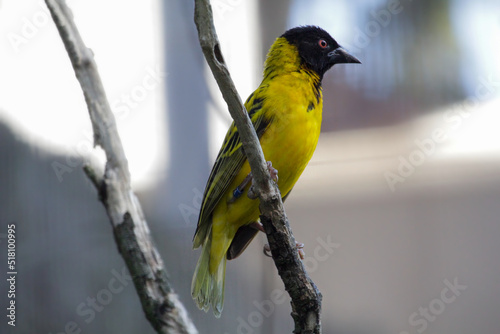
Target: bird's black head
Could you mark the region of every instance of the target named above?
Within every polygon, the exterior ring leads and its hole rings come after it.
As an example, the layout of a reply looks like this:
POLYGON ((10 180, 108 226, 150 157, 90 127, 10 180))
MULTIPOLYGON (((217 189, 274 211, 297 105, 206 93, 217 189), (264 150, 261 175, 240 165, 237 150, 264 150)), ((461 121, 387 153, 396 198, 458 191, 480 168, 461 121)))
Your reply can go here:
POLYGON ((344 63, 361 63, 357 58, 351 55, 340 46, 327 32, 320 28, 315 26, 301 26, 286 31, 282 36, 291 44, 297 47, 302 62, 310 69, 316 72, 322 78, 325 72, 335 64, 344 63))

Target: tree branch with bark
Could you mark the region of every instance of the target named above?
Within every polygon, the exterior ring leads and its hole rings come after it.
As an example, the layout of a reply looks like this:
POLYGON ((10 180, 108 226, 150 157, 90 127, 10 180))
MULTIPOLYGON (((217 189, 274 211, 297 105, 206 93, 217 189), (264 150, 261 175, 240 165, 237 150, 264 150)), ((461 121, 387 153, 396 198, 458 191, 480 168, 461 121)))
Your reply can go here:
POLYGON ((249 162, 252 172, 255 191, 260 200, 260 218, 266 232, 273 259, 287 291, 291 297, 292 315, 295 325, 294 333, 321 333, 321 321, 320 317, 322 296, 318 289, 307 273, 297 251, 295 239, 291 231, 283 206, 281 195, 277 186, 271 179, 257 135, 246 110, 231 78, 223 57, 214 25, 212 11, 209 0, 195 0, 195 8, 194 19, 197 27, 200 43, 203 53, 212 72, 239 132, 243 148, 249 162))
POLYGON ((147 319, 158 333, 193 334, 198 333, 187 312, 169 283, 165 267, 151 237, 150 230, 142 212, 140 204, 131 187, 128 164, 118 132, 115 119, 109 105, 91 50, 86 47, 73 20, 73 16, 64 0, 45 0, 69 56, 77 78, 82 88, 92 124, 94 135, 94 145, 102 147, 106 155, 105 175, 100 176, 89 166, 85 166, 85 171, 98 190, 99 197, 108 214, 119 251, 125 261, 134 283, 147 319))

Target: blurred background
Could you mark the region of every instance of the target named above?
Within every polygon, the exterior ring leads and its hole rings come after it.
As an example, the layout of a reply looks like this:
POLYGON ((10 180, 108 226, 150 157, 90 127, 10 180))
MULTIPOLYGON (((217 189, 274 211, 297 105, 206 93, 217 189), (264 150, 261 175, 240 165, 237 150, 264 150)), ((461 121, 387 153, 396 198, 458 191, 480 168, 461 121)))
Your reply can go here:
MULTIPOLYGON (((322 26, 343 46, 363 61, 363 65, 337 65, 323 79, 324 106, 323 129, 316 153, 285 205, 296 238, 305 243, 306 267, 323 294, 323 332, 341 334, 500 333, 500 262, 500 130, 500 2, 493 0, 472 1, 458 0, 325 1, 315 0, 259 1, 213 0, 212 4, 222 50, 243 100, 259 85, 265 55, 272 42, 288 28, 308 24, 322 26)), ((0 236, 2 278, 7 275, 7 224, 16 224, 17 254, 16 328, 10 327, 2 314, 1 333, 152 333, 114 242, 110 224, 94 189, 80 168, 86 161, 103 168, 103 152, 93 148, 91 127, 84 98, 58 34, 43 2, 4 0, 0 2, 0 236)), ((291 333, 293 326, 289 301, 272 261, 261 254, 265 236, 259 236, 239 259, 228 263, 225 308, 220 320, 197 309, 190 296, 190 281, 199 252, 190 249, 203 189, 216 155, 231 120, 198 45, 192 1, 68 0, 85 43, 93 50, 128 157, 134 185, 174 287, 201 333, 291 333)), ((6 279, 0 280, 0 306, 4 311, 8 303, 6 279)))

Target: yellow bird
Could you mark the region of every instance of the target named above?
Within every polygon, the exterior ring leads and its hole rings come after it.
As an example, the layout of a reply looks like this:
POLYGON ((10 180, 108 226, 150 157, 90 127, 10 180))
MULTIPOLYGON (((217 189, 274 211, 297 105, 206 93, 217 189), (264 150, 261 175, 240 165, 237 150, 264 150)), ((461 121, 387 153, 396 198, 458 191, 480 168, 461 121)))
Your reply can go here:
MULTIPOLYGON (((260 141, 264 155, 273 177, 277 181, 282 197, 286 198, 310 160, 316 147, 320 133, 323 107, 321 82, 325 72, 335 64, 344 63, 361 63, 358 59, 346 52, 326 31, 314 26, 303 26, 288 30, 273 43, 266 58, 262 83, 246 100, 245 105, 260 141)), ((220 317, 223 308, 226 259, 233 259, 241 254, 259 230, 259 200, 249 198, 248 193, 251 177, 249 164, 244 153, 238 131, 233 122, 227 133, 209 177, 205 190, 197 227, 193 242, 193 249, 202 246, 202 252, 195 270, 192 282, 192 296, 199 308, 207 311, 211 305, 216 317, 220 317)))

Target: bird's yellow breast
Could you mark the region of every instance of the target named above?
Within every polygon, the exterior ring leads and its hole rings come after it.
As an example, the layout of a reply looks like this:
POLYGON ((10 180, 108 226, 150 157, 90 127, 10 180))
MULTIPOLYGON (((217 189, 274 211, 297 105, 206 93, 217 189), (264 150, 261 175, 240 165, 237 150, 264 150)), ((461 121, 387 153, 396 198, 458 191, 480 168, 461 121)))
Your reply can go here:
MULTIPOLYGON (((262 109, 272 121, 261 137, 260 141, 266 161, 271 161, 274 168, 278 170, 278 186, 283 197, 292 189, 314 153, 320 133, 322 116, 322 97, 320 88, 314 88, 310 75, 303 72, 295 72, 274 78, 271 82, 265 85, 265 97, 262 109)), ((225 216, 226 224, 230 225, 236 230, 241 226, 257 220, 259 213, 259 200, 250 200, 245 194, 231 204, 226 203, 232 198, 232 192, 242 181, 251 170, 247 160, 226 193, 226 201, 221 201, 216 210, 215 215, 221 214, 225 216)))
POLYGON ((272 162, 273 167, 277 169, 279 178, 278 184, 283 197, 289 192, 296 182, 314 153, 320 133, 322 116, 322 104, 321 91, 319 97, 315 96, 307 77, 296 72, 276 79, 269 87, 269 96, 280 96, 271 100, 268 105, 264 104, 264 108, 273 115, 273 122, 262 136, 260 141, 266 160, 272 162))

